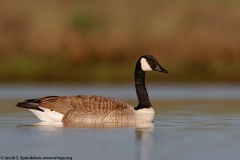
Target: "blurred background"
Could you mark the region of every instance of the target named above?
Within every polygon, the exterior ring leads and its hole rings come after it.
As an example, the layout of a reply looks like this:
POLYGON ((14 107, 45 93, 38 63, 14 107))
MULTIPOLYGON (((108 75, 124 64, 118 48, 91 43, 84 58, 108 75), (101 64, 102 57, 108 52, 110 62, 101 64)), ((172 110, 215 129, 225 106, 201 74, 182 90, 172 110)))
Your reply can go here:
POLYGON ((120 83, 132 82, 136 60, 143 54, 151 54, 157 57, 162 66, 169 71, 169 76, 149 73, 150 77, 148 81, 170 83, 239 83, 240 79, 240 44, 240 1, 234 0, 181 0, 143 0, 133 1, 123 0, 119 1, 101 0, 65 1, 61 0, 43 1, 18 0, 6 1, 0 0, 0 82, 5 83, 120 83))
POLYGON ((93 160, 117 159, 142 159, 146 160, 159 159, 164 160, 168 159, 189 160, 195 159, 214 160, 239 159, 240 155, 240 60, 240 0, 234 0, 71 0, 0 0, 0 135, 1 139, 0 156, 68 156, 78 159, 93 160), (169 74, 147 73, 147 89, 156 114, 155 118, 154 127, 148 130, 143 128, 100 128, 71 128, 48 126, 41 126, 38 119, 27 110, 15 107, 18 102, 28 99, 54 95, 65 96, 84 94, 91 94, 113 97, 126 102, 133 106, 138 106, 133 80, 136 61, 142 54, 150 54, 155 56, 163 67, 168 70, 169 74))

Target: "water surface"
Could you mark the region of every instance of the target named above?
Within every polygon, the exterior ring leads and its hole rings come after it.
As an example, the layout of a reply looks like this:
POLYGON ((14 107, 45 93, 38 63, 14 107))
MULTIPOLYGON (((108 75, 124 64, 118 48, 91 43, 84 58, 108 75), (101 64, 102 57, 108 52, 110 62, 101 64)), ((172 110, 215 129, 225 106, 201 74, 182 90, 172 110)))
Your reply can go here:
POLYGON ((103 126, 96 127, 86 126, 71 126, 51 125, 41 124, 37 118, 29 111, 15 107, 15 103, 26 98, 33 98, 51 95, 74 95, 80 93, 94 94, 94 93, 118 98, 126 101, 133 105, 136 105, 135 94, 134 88, 126 86, 103 87, 95 86, 94 88, 86 86, 76 88, 72 86, 68 87, 64 86, 47 87, 41 86, 0 86, 0 124, 0 156, 30 157, 32 156, 44 158, 50 157, 61 158, 71 158, 77 160, 90 160, 94 159, 103 160, 109 159, 120 160, 124 159, 133 160, 153 160, 157 159, 162 160, 216 160, 238 160, 240 156, 240 93, 239 86, 182 86, 149 86, 149 93, 156 112, 156 119, 154 125, 122 126, 109 127, 103 126))

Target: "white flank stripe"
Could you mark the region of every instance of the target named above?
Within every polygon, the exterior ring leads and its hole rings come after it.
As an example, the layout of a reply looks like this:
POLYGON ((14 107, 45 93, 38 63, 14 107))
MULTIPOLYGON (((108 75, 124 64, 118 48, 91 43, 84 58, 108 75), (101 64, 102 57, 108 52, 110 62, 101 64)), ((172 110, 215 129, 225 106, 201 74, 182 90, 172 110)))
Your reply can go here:
POLYGON ((44 108, 39 106, 39 108, 43 110, 44 112, 36 110, 30 109, 29 110, 35 114, 41 121, 48 122, 62 122, 62 120, 64 115, 55 111, 52 111, 49 109, 44 108))

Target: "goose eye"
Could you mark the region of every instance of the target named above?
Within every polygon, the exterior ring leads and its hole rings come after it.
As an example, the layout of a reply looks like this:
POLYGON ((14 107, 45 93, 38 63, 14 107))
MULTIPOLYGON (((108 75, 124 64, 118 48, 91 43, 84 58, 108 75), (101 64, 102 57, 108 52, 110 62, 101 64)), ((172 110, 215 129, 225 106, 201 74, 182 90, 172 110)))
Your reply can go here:
POLYGON ((150 59, 149 57, 148 61, 149 63, 153 63, 153 59, 150 59))
POLYGON ((150 63, 153 64, 156 62, 152 59, 150 59, 150 63))

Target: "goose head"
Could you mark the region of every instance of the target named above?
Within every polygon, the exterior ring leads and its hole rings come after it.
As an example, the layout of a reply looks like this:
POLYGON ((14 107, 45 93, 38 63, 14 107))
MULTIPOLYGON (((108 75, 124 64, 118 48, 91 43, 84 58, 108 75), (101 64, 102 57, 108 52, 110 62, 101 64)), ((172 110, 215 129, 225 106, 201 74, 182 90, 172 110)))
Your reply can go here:
POLYGON ((159 63, 155 57, 151 55, 142 55, 144 56, 140 57, 141 69, 144 71, 156 71, 166 73, 168 73, 168 71, 163 68, 159 63))

